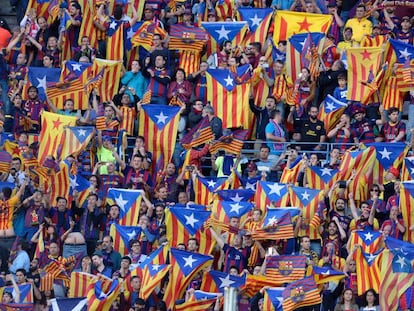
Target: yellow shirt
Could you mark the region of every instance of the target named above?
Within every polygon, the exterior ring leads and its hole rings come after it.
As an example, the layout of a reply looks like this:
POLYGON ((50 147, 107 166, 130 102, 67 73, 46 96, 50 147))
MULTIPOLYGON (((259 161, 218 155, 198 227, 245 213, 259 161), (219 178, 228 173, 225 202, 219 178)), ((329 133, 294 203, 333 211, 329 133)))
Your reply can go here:
POLYGON ((372 22, 365 18, 359 20, 356 18, 352 18, 347 21, 344 27, 344 28, 348 28, 348 27, 352 28, 353 34, 351 39, 359 43, 361 42, 365 35, 370 35, 372 32, 372 22))

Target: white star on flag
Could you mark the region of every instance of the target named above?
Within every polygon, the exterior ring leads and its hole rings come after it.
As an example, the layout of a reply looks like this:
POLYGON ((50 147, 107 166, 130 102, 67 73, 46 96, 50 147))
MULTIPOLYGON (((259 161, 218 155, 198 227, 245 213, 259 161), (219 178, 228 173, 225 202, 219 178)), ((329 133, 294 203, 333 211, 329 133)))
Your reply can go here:
POLYGON ((328 102, 326 105, 326 111, 329 112, 333 111, 335 107, 333 103, 332 102, 328 102))
POLYGON ((332 176, 332 173, 331 173, 333 170, 334 169, 324 168, 321 170, 321 175, 323 176, 325 175, 332 176))
POLYGON ((214 188, 216 184, 217 183, 212 180, 211 180, 207 182, 209 188, 214 188))
POLYGON ((403 49, 405 50, 399 50, 400 55, 405 58, 410 58, 408 57, 412 54, 408 52, 407 48, 403 49))
POLYGON ((277 219, 274 215, 273 217, 269 219, 267 224, 268 226, 272 225, 277 224, 277 219))
POLYGON ((115 29, 117 25, 118 24, 114 21, 113 20, 110 24, 110 28, 113 29, 115 29))
POLYGON ((137 234, 135 230, 131 231, 133 232, 127 233, 128 238, 129 236, 129 241, 135 238, 137 234))
POLYGON ((86 136, 86 131, 83 129, 78 129, 77 131, 79 136, 86 136))
POLYGON ((73 63, 71 64, 73 71, 81 71, 81 66, 82 68, 81 64, 77 63, 73 63))
POLYGON ((235 196, 230 198, 233 202, 237 202, 238 203, 242 201, 244 197, 239 196, 239 195, 237 192, 235 196))
POLYGON ((241 207, 242 209, 242 204, 241 206, 238 202, 234 204, 230 204, 231 207, 230 212, 235 212, 237 214, 241 213, 240 212, 241 207))
POLYGON ((305 201, 309 200, 310 195, 309 194, 306 190, 305 192, 301 194, 302 198, 302 200, 307 200, 305 201))
POLYGON ((372 254, 369 254, 368 259, 367 257, 368 262, 373 262, 371 261, 375 260, 376 256, 372 254))
POLYGON ((74 178, 69 177, 70 179, 70 188, 74 189, 78 186, 80 185, 77 182, 77 177, 78 176, 74 175, 74 178))
POLYGON ((223 38, 227 39, 228 41, 229 39, 228 35, 231 31, 226 30, 224 26, 225 25, 222 25, 220 30, 215 30, 219 35, 218 41, 219 40, 223 38))
POLYGON ((281 195, 280 191, 283 189, 284 189, 285 186, 283 185, 277 184, 279 183, 275 183, 271 185, 268 185, 268 186, 270 190, 269 195, 274 193, 278 195, 279 196, 281 195))
POLYGON ((250 18, 251 22, 252 22, 252 26, 259 26, 262 20, 262 18, 259 18, 256 13, 253 18, 250 18))
POLYGON ((365 238, 365 240, 373 241, 372 240, 373 236, 371 232, 366 233, 368 234, 364 234, 365 238))
POLYGON ((381 159, 386 159, 390 160, 390 156, 392 153, 393 152, 389 152, 385 146, 384 149, 381 151, 378 152, 381 154, 381 157, 382 155, 381 159))
POLYGON ((221 281, 220 288, 226 287, 230 287, 231 285, 235 283, 234 281, 230 280, 230 276, 229 273, 226 277, 226 278, 219 277, 220 281, 221 281))
POLYGON ((161 123, 165 124, 166 120, 167 118, 168 120, 168 116, 164 115, 162 111, 161 112, 159 115, 155 115, 155 116, 157 119, 157 124, 160 123, 161 123))
POLYGON ((186 225, 190 225, 194 228, 195 227, 195 223, 200 221, 194 217, 194 213, 190 213, 192 214, 190 216, 184 215, 184 216, 186 220, 186 225))
POLYGON ((185 262, 184 268, 185 267, 190 266, 188 267, 193 268, 193 263, 197 261, 197 260, 193 258, 193 255, 188 256, 190 257, 185 257, 183 258, 185 262))
POLYGON ((124 200, 122 196, 122 193, 120 193, 118 198, 115 198, 116 203, 120 208, 121 210, 125 212, 125 206, 128 202, 128 200, 124 200))
POLYGON ((153 267, 152 268, 151 267, 152 271, 157 271, 162 267, 160 265, 156 264, 151 266, 153 267))
POLYGON ((406 263, 403 257, 399 256, 398 255, 398 260, 396 260, 396 263, 400 264, 400 268, 402 269, 406 264, 406 263))
POLYGON ((330 275, 330 271, 328 270, 325 272, 321 272, 322 275, 330 275))
POLYGON ((223 80, 226 82, 226 86, 233 86, 233 79, 229 74, 226 79, 223 80))
POLYGON ((45 76, 41 79, 37 78, 38 81, 37 88, 43 88, 45 91, 47 87, 47 83, 46 76, 45 76))
POLYGON ((133 27, 130 27, 127 32, 127 39, 129 40, 133 37, 134 33, 133 29, 131 28, 133 27))

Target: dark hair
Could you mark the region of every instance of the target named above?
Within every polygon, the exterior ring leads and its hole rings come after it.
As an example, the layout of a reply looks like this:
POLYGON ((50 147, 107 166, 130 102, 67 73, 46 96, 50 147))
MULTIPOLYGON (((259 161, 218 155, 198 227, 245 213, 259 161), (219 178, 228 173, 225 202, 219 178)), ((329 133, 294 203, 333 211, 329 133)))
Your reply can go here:
POLYGON ((28 89, 28 93, 29 92, 32 90, 35 90, 38 94, 38 88, 34 86, 30 86, 28 89))
POLYGON ((340 80, 338 79, 342 79, 347 80, 347 76, 346 75, 341 73, 342 74, 339 74, 337 79, 340 80))
POLYGON ((17 272, 21 272, 25 277, 27 274, 26 270, 22 268, 20 268, 16 270, 16 275, 17 273, 17 272))
POLYGON ((395 107, 392 107, 388 109, 388 115, 390 115, 395 112, 398 112, 399 114, 399 109, 395 107))
POLYGON ((50 58, 49 59, 52 63, 53 64, 54 64, 54 60, 55 60, 53 56, 49 54, 47 54, 43 56, 43 58, 48 57, 46 58, 50 58))
POLYGON ((363 300, 363 306, 368 306, 368 303, 366 297, 369 292, 371 292, 374 296, 374 306, 378 304, 378 295, 374 289, 370 289, 368 290, 364 293, 363 300))
POLYGON ((187 242, 187 245, 189 241, 195 241, 197 246, 199 246, 199 243, 197 239, 193 237, 191 238, 189 238, 187 242))
POLYGON ((10 198, 12 193, 12 189, 9 187, 4 187, 2 190, 2 192, 4 196, 4 197, 6 200, 10 198))
POLYGON ((123 15, 123 9, 122 5, 116 5, 113 12, 113 17, 114 15, 115 20, 121 20, 121 19, 123 15))
POLYGON ((177 68, 174 76, 175 77, 178 72, 182 72, 184 76, 184 81, 186 78, 186 74, 184 70, 185 69, 179 68, 177 68))
POLYGON ((99 176, 95 174, 91 174, 93 175, 90 175, 88 180, 90 180, 91 177, 96 177, 97 183, 97 188, 99 189, 101 185, 101 180, 99 176))
POLYGON ((129 248, 132 248, 133 244, 136 244, 137 243, 141 246, 139 241, 136 239, 132 239, 129 243, 129 248))
POLYGON ((281 112, 279 110, 275 109, 271 111, 270 114, 269 118, 272 119, 277 115, 281 115, 281 112))
POLYGON ((270 147, 268 145, 262 144, 260 147, 260 151, 262 149, 267 149, 270 153, 270 147))
POLYGON ((220 50, 224 50, 223 49, 229 42, 230 44, 233 43, 229 40, 227 40, 223 41, 220 45, 220 50))
POLYGON ((124 256, 120 259, 123 260, 128 260, 129 264, 133 263, 132 262, 131 258, 128 256, 124 256))

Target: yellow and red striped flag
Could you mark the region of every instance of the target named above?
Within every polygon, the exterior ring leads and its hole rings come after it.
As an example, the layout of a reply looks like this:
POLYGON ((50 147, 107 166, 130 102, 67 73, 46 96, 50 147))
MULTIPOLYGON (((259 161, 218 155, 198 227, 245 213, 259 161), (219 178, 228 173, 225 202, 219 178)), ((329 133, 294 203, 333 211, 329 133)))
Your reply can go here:
POLYGON ((370 87, 365 83, 361 83, 368 81, 370 84, 370 74, 374 78, 380 70, 382 51, 382 47, 369 47, 361 48, 357 47, 347 48, 346 52, 348 67, 348 87, 347 100, 362 101, 366 99, 371 91, 370 87))
POLYGON ((347 103, 342 102, 334 98, 332 95, 328 94, 324 101, 321 105, 321 108, 318 115, 318 119, 324 122, 325 128, 327 133, 337 125, 339 121, 341 116, 347 107, 347 103))
POLYGON ((385 249, 382 254, 381 273, 379 292, 379 302, 381 310, 396 311, 399 309, 399 299, 404 293, 408 289, 413 286, 414 280, 413 263, 407 255, 401 251, 385 249))
POLYGON ((270 279, 279 285, 292 282, 301 279, 305 277, 306 267, 306 256, 284 255, 282 256, 270 256, 266 257, 266 269, 265 273, 266 277, 270 279))
POLYGON ((290 211, 286 209, 276 208, 268 208, 265 216, 262 222, 261 226, 253 230, 252 235, 253 240, 272 240, 289 239, 294 237, 293 226, 290 211))
POLYGON ((168 33, 158 25, 155 23, 149 21, 143 21, 145 22, 140 22, 136 23, 139 24, 137 30, 131 39, 131 42, 133 46, 140 46, 144 48, 145 50, 149 51, 152 45, 152 38, 154 34, 159 34, 163 38, 165 38, 168 33))
POLYGON ((383 237, 381 233, 377 231, 373 231, 367 230, 364 231, 360 230, 355 230, 353 231, 352 231, 349 238, 350 240, 351 245, 359 245, 361 246, 361 250, 365 253, 373 254, 379 251, 383 242, 383 237))
POLYGON ((248 131, 246 130, 235 130, 235 131, 230 134, 231 135, 226 135, 219 138, 218 140, 214 141, 210 147, 210 153, 213 154, 217 153, 219 150, 223 150, 227 153, 230 153, 236 155, 240 154, 243 147, 244 141, 245 140, 248 133, 248 131))
POLYGON ((250 69, 249 65, 245 65, 238 67, 236 74, 227 69, 209 69, 206 74, 207 82, 207 98, 214 110, 216 115, 222 119, 223 124, 223 128, 249 128, 250 124, 248 100, 249 100, 250 87, 250 83, 238 83, 238 78, 243 76, 250 69))
POLYGON ((5 173, 9 173, 11 160, 12 160, 12 156, 6 151, 1 150, 0 153, 0 172, 5 173))
POLYGON ((42 127, 39 138, 39 143, 38 160, 41 165, 48 156, 52 156, 56 159, 59 159, 59 151, 64 141, 65 126, 75 126, 77 117, 67 116, 61 115, 45 111, 44 110, 41 116, 42 127))
POLYGON ((124 226, 113 223, 110 228, 110 235, 113 239, 113 248, 123 256, 127 255, 131 250, 128 243, 132 240, 139 240, 139 236, 141 235, 141 227, 137 226, 124 226))
POLYGON ((283 311, 292 311, 300 307, 317 305, 321 303, 321 297, 318 289, 315 282, 312 277, 305 277, 286 286, 283 292, 283 311))
POLYGON ((169 271, 171 266, 166 264, 147 264, 142 271, 142 283, 141 288, 139 293, 139 297, 145 300, 147 300, 154 290, 160 284, 162 280, 169 271))
POLYGON ((139 117, 139 123, 140 125, 138 134, 144 137, 148 151, 152 152, 154 161, 153 162, 153 171, 158 172, 159 170, 163 170, 170 161, 175 147, 178 125, 180 117, 180 107, 175 106, 155 105, 142 105, 139 117), (155 171, 156 165, 158 166, 157 170, 155 171))
POLYGON ((122 226, 134 226, 138 225, 139 211, 141 203, 142 197, 141 191, 128 189, 109 188, 107 196, 107 204, 117 204, 120 208, 120 214, 118 224, 122 226))
MULTIPOLYGON (((100 71, 105 67, 105 69, 101 84, 98 88, 98 94, 100 97, 101 102, 111 101, 118 91, 121 75, 122 65, 122 61, 114 60, 107 60, 95 58, 92 69, 93 75, 97 76, 100 71)), ((107 44, 109 45, 109 41, 107 44)))
POLYGON ((198 209, 171 207, 165 211, 165 221, 167 229, 166 236, 170 246, 175 247, 181 243, 187 244, 188 239, 192 237, 197 239, 199 242, 199 248, 198 252, 202 254, 210 254, 214 247, 215 241, 211 236, 211 232, 202 225, 207 221, 211 213, 212 212, 198 209))
POLYGON ((267 38, 270 24, 273 14, 273 10, 270 8, 239 8, 238 11, 242 20, 248 22, 249 28, 249 32, 246 36, 245 41, 246 46, 254 42, 265 42, 267 38))
POLYGON ((263 310, 270 311, 282 311, 283 307, 282 302, 283 302, 283 298, 282 294, 283 294, 284 287, 268 287, 270 288, 265 288, 264 293, 264 295, 263 310))
POLYGON ((288 167, 288 166, 285 167, 282 173, 282 175, 280 179, 280 183, 290 184, 297 185, 298 183, 298 179, 301 168, 303 164, 303 160, 302 156, 298 156, 296 160, 288 167))
POLYGON ((379 292, 380 280, 380 274, 381 250, 376 253, 365 253, 358 247, 354 255, 356 264, 356 271, 358 276, 357 281, 357 285, 358 295, 363 295, 368 289, 373 289, 377 292, 379 292))
POLYGON ((386 42, 388 38, 386 35, 376 35, 374 36, 365 36, 362 40, 360 44, 361 47, 382 47, 386 42))
POLYGON ((228 179, 224 177, 220 178, 214 177, 205 177, 197 176, 193 182, 194 191, 195 195, 195 203, 202 205, 208 205, 212 202, 214 194, 217 190, 223 190, 227 180, 228 179))
POLYGON ((298 236, 304 236, 306 235, 310 237, 310 239, 316 239, 320 238, 319 232, 319 228, 312 227, 310 224, 314 216, 317 212, 319 207, 319 203, 322 198, 322 192, 319 190, 301 187, 295 187, 293 186, 289 188, 290 198, 290 202, 291 206, 298 207, 302 209, 302 225, 299 231, 298 236))
POLYGON ((192 253, 172 248, 170 251, 170 260, 171 268, 169 281, 164 294, 164 300, 167 306, 167 309, 173 309, 176 300, 182 296, 186 288, 193 277, 195 275, 200 271, 212 263, 212 257, 196 253, 192 253))
POLYGON ((113 280, 112 279, 110 287, 106 290, 104 289, 102 280, 99 279, 96 283, 89 284, 87 291, 88 306, 88 310, 97 310, 108 311, 112 308, 112 303, 116 300, 121 290, 121 286, 117 278, 113 280))
POLYGON ((256 207, 261 209, 264 214, 266 211, 268 206, 272 205, 275 207, 288 206, 289 200, 289 194, 288 187, 286 184, 270 182, 262 181, 257 182, 257 188, 255 197, 255 201, 256 207))
POLYGON ((287 11, 277 10, 274 20, 274 29, 280 31, 274 31, 273 40, 274 43, 277 44, 281 41, 286 40, 295 34, 305 33, 312 32, 321 32, 326 34, 329 29, 333 19, 332 16, 325 14, 316 14, 300 12, 287 11))
POLYGON ((98 48, 98 42, 97 38, 96 29, 93 21, 94 19, 94 2, 90 0, 80 0, 79 3, 82 9, 82 21, 80 29, 79 34, 78 44, 81 45, 82 38, 85 36, 89 37, 90 46, 96 49, 98 48))
POLYGON ((329 189, 333 183, 337 181, 337 176, 338 170, 336 169, 323 168, 319 166, 308 166, 305 171, 305 174, 307 183, 307 187, 320 190, 329 189))
MULTIPOLYGON (((414 184, 407 182, 402 182, 400 188, 400 198, 399 207, 401 211, 406 228, 411 228, 414 224, 414 184)), ((404 236, 404 240, 414 244, 414 231, 410 230, 406 230, 404 236)))

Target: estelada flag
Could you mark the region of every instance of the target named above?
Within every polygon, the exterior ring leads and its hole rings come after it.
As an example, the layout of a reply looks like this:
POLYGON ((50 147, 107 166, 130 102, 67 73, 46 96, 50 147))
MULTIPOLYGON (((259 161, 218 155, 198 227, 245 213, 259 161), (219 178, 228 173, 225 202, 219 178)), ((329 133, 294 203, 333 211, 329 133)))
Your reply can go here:
POLYGON ((356 272, 358 276, 357 281, 357 285, 358 295, 363 295, 368 289, 373 289, 377 292, 379 292, 380 280, 380 271, 381 255, 382 249, 375 253, 364 253, 359 246, 354 254, 356 265, 356 272))
POLYGON ((207 83, 207 98, 213 108, 217 116, 222 119, 223 124, 223 128, 249 128, 250 115, 248 103, 250 90, 250 84, 246 83, 238 84, 237 78, 243 76, 246 71, 250 69, 249 65, 244 65, 237 68, 237 72, 235 73, 227 69, 208 69, 206 73, 207 83))
POLYGON ((153 155, 153 169, 155 169, 155 163, 162 170, 165 168, 171 159, 175 146, 176 139, 179 119, 180 119, 180 107, 150 104, 152 105, 142 105, 139 117, 139 135, 142 135, 145 139, 147 148, 153 155))
POLYGON ((59 160, 60 156, 59 152, 64 142, 64 136, 65 130, 63 129, 67 126, 76 126, 76 117, 66 116, 45 111, 42 112, 41 118, 42 126, 39 138, 39 143, 38 160, 41 165, 43 163, 47 156, 51 156, 59 160))
POLYGON ((369 82, 370 76, 375 77, 380 70, 382 53, 382 47, 369 47, 361 48, 351 47, 346 50, 346 54, 348 67, 348 87, 347 100, 360 101, 364 100, 370 92, 370 88, 365 82, 369 82))
POLYGON ((382 244, 383 238, 382 234, 381 233, 377 231, 365 230, 356 230, 352 231, 349 238, 350 240, 351 245, 360 245, 363 252, 373 254, 377 252, 380 248, 382 244))
POLYGON ((195 195, 195 203, 202 205, 208 205, 212 202, 214 194, 217 190, 222 190, 226 183, 227 178, 223 177, 219 178, 215 177, 206 177, 196 176, 193 186, 195 195))
POLYGON ((284 287, 269 287, 271 288, 266 288, 264 292, 264 309, 262 310, 273 311, 283 311, 283 307, 282 302, 283 302, 283 298, 282 294, 283 294, 284 287))
POLYGON ((207 266, 211 264, 213 258, 210 256, 203 255, 196 253, 192 253, 172 248, 170 251, 170 261, 171 267, 169 281, 164 294, 164 300, 168 309, 172 309, 177 299, 182 296, 189 283, 195 274, 196 274, 207 266))
POLYGON ((203 224, 207 221, 210 216, 211 212, 203 210, 191 208, 183 208, 171 207, 165 211, 166 235, 170 246, 174 247, 181 243, 187 244, 189 238, 194 237, 199 241, 199 248, 198 252, 202 254, 210 254, 214 247, 216 241, 212 238, 210 230, 204 228, 203 224))
POLYGON ((121 77, 122 61, 114 60, 110 60, 95 58, 92 69, 92 76, 97 76, 102 70, 105 67, 104 73, 102 79, 102 81, 97 91, 101 102, 111 101, 116 94, 119 87, 121 77))
POLYGON ((131 240, 138 240, 142 230, 140 226, 123 226, 113 223, 110 228, 110 234, 114 241, 113 248, 123 256, 127 255, 131 250, 129 244, 131 240))
POLYGON ((402 181, 406 181, 413 180, 414 178, 414 158, 410 157, 408 157, 404 158, 401 174, 401 179, 402 181))
POLYGON ((271 182, 261 181, 257 181, 257 189, 255 199, 256 207, 261 209, 265 213, 268 206, 273 205, 274 207, 287 206, 289 202, 289 192, 288 187, 286 184, 271 182))
POLYGON ((308 166, 305 173, 308 188, 314 189, 323 190, 327 188, 329 189, 336 180, 336 178, 338 171, 337 169, 323 168, 319 166, 308 166))
POLYGON ((295 34, 313 32, 321 32, 326 34, 329 29, 333 19, 331 15, 325 14, 316 14, 308 13, 277 10, 274 20, 274 24, 273 28, 279 31, 274 31, 273 40, 276 45, 281 41, 286 40, 295 34))
POLYGON ((126 189, 108 188, 107 203, 110 204, 117 204, 120 208, 120 215, 118 223, 119 225, 128 226, 135 226, 138 224, 139 212, 142 197, 142 193, 138 190, 126 189))
MULTIPOLYGON (((401 211, 406 228, 411 228, 414 224, 414 183, 406 182, 402 182, 400 187, 400 202, 399 207, 401 211)), ((404 240, 409 242, 414 243, 414 231, 410 230, 406 230, 404 237, 404 240)))
POLYGON ((324 122, 325 128, 327 133, 336 126, 339 121, 341 116, 347 107, 347 103, 342 102, 334 98, 332 95, 328 94, 321 106, 321 108, 318 115, 318 119, 324 122))
POLYGON ((87 293, 88 305, 88 310, 97 310, 108 311, 111 309, 113 301, 118 297, 121 287, 118 279, 113 279, 109 288, 109 289, 105 291, 101 280, 99 280, 95 283, 89 285, 87 293))
POLYGON ((249 28, 249 32, 246 36, 245 41, 245 46, 253 42, 265 42, 267 38, 269 28, 271 19, 273 15, 273 9, 269 8, 239 8, 238 11, 242 20, 248 22, 249 28))
POLYGON ((294 237, 293 226, 290 212, 287 210, 279 208, 269 208, 261 224, 258 228, 254 229, 252 233, 252 238, 255 240, 266 240, 268 239, 273 240, 288 239, 294 237))
POLYGON ((397 250, 391 250, 385 249, 382 255, 380 287, 379 290, 379 302, 381 309, 392 311, 395 311, 399 309, 398 303, 399 299, 405 292, 409 288, 413 286, 414 278, 412 257, 412 253, 407 254, 407 253, 397 250))

